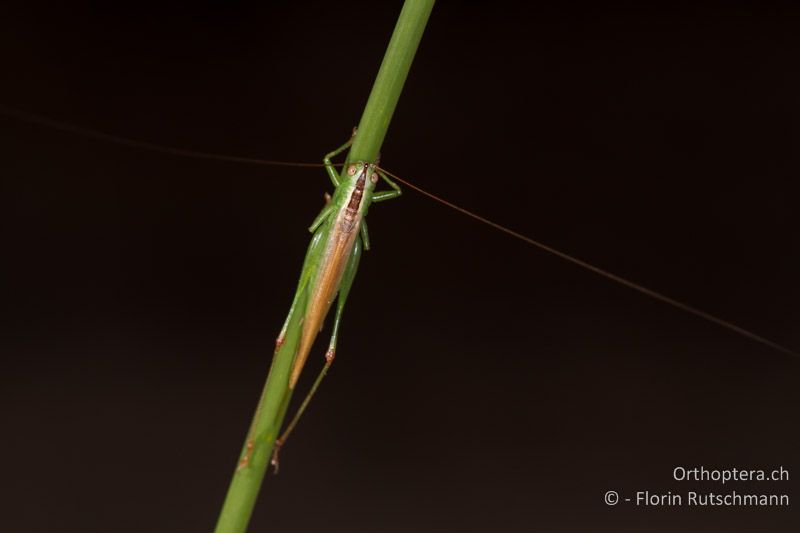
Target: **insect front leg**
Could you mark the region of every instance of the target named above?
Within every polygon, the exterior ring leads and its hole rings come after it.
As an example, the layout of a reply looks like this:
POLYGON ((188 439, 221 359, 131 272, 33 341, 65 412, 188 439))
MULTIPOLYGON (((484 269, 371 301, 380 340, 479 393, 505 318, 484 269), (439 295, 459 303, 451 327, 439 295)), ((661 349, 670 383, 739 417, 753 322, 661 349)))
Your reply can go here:
POLYGON ((339 187, 339 176, 331 161, 332 158, 350 148, 357 132, 357 128, 354 128, 350 139, 346 143, 325 155, 323 162, 334 187, 339 187))
POLYGON ((381 191, 373 193, 372 198, 372 202, 379 202, 396 198, 402 195, 402 189, 383 172, 378 169, 377 174, 393 189, 389 191, 381 191))

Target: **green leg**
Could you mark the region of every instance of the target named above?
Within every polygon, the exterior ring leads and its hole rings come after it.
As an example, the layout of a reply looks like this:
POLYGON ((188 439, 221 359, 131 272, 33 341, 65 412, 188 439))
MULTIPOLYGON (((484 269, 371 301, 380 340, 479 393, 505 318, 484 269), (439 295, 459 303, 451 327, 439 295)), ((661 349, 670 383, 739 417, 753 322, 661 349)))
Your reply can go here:
POLYGON ((283 344, 290 319, 294 312, 301 293, 306 287, 314 270, 313 266, 318 263, 317 259, 322 249, 320 245, 324 231, 319 231, 313 236, 305 257, 298 286, 296 291, 286 319, 276 340, 276 350, 283 344))
POLYGON ((330 363, 334 359, 340 323, 346 301, 358 268, 362 250, 362 240, 357 238, 350 258, 345 268, 339 290, 337 301, 337 307, 334 321, 332 334, 328 350, 326 354, 326 360, 330 363))
POLYGON ((369 234, 368 231, 366 219, 362 219, 361 224, 360 232, 361 238, 363 242, 363 250, 369 250, 370 248, 369 234))
POLYGON ((372 194, 372 202, 378 202, 393 199, 401 196, 402 192, 401 188, 384 173, 379 170, 378 172, 379 176, 394 190, 386 191, 380 191, 372 194))
POLYGON ((312 223, 310 227, 309 226, 309 231, 313 233, 321 226, 332 212, 335 206, 329 202, 326 205, 312 223))
MULTIPOLYGON (((402 195, 402 191, 398 185, 391 180, 381 171, 377 171, 380 176, 392 187, 392 190, 384 191, 379 191, 372 194, 371 202, 380 202, 396 198, 402 195)), ((361 236, 364 243, 364 250, 370 250, 370 244, 366 220, 363 220, 361 227, 361 236)))
POLYGON ((283 446, 309 404, 319 386, 326 375, 335 357, 336 346, 339 327, 345 303, 357 271, 361 253, 362 245, 360 238, 357 238, 350 258, 344 272, 338 295, 336 314, 333 327, 333 331, 326 356, 326 361, 311 388, 301 404, 297 412, 282 434, 275 442, 271 463, 277 472, 279 465, 279 453, 282 446, 283 446))
POLYGON ((325 167, 332 182, 335 188, 339 186, 339 176, 331 161, 331 159, 346 150, 349 149, 352 144, 358 128, 354 128, 353 132, 350 139, 346 143, 325 155, 323 160, 325 167))
POLYGON ((372 197, 372 202, 379 202, 396 198, 402 195, 402 191, 379 191, 381 192, 374 193, 372 197))

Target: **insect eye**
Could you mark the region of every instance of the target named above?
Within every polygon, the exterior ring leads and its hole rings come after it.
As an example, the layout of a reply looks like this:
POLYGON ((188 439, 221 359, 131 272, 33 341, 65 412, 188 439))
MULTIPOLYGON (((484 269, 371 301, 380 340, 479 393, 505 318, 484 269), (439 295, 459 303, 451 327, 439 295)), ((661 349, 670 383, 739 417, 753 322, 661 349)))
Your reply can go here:
POLYGON ((377 184, 379 178, 377 173, 373 173, 370 178, 370 179, 373 184, 377 184))
POLYGON ((351 176, 355 175, 356 170, 356 166, 354 165, 350 165, 348 168, 348 175, 351 176))

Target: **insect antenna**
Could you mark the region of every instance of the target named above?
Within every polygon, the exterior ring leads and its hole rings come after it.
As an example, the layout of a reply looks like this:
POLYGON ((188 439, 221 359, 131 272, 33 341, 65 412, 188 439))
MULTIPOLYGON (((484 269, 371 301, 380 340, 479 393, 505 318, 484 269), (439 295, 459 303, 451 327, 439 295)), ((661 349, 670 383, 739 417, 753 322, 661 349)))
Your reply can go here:
MULTIPOLYGON (((488 219, 444 199, 382 168, 378 167, 384 173, 413 190, 441 204, 528 244, 614 282, 627 287, 656 300, 715 324, 744 337, 783 353, 800 358, 799 353, 742 327, 685 303, 674 299, 623 277, 619 276, 488 219)), ((322 163, 310 163, 263 159, 211 153, 157 144, 128 138, 60 121, 0 104, 0 113, 20 120, 95 139, 131 147, 185 157, 206 159, 245 164, 292 167, 320 168, 327 166, 322 163)), ((332 166, 341 167, 344 163, 339 163, 332 166)))
POLYGON ((619 284, 627 287, 647 296, 727 329, 735 333, 783 353, 800 358, 800 354, 788 348, 728 321, 680 301, 674 299, 627 279, 600 268, 596 266, 490 220, 433 194, 386 170, 381 168, 382 171, 400 183, 437 202, 528 244, 619 284))
MULTIPOLYGON (((0 114, 15 118, 19 120, 40 125, 90 138, 139 149, 169 154, 182 157, 196 158, 246 164, 292 167, 321 168, 326 166, 322 163, 310 163, 263 159, 211 153, 163 145, 129 138, 56 120, 43 116, 13 108, 0 104, 0 114)), ((335 164, 332 166, 343 166, 343 164, 335 164)))

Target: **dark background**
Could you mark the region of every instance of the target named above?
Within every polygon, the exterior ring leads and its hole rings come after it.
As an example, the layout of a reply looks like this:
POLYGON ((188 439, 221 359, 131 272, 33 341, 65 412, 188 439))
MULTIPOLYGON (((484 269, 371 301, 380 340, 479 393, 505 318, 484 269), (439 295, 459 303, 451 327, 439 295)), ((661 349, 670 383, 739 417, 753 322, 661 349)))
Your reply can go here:
MULTIPOLYGON (((607 507, 602 496, 611 488, 630 498, 637 490, 796 493, 796 482, 714 484, 671 481, 673 467, 784 468, 799 476, 797 418, 799 361, 581 270, 408 191, 401 200, 375 206, 369 216, 373 248, 364 258, 345 315, 337 360, 317 399, 284 451, 281 474, 267 478, 251 524, 251 531, 797 531, 797 507, 766 509, 607 507)), ((86 139, 3 116, 0 120, 0 298, 1 531, 211 531, 268 368, 275 336, 288 308, 309 236, 306 230, 331 187, 323 170, 260 167, 182 158, 86 139)), ((695 4, 687 10, 613 2, 605 6, 442 2, 436 6, 384 146, 383 166, 446 198, 537 239, 799 350, 797 210, 800 26, 799 13, 744 2, 695 4)), ((4 7, 0 37, 0 103, 80 125, 157 143, 238 155, 316 162, 357 124, 401 2, 297 3, 243 7, 42 6, 4 7)), ((313 351, 310 368, 321 366, 325 340, 313 351)))

